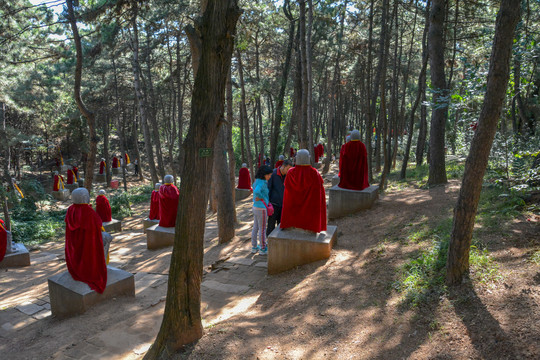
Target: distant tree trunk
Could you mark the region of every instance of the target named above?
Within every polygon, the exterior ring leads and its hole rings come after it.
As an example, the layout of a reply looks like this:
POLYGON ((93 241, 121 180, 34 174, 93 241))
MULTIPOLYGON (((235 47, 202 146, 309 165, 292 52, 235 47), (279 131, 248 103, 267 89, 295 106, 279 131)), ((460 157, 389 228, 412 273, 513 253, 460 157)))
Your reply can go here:
POLYGON ((372 71, 373 57, 372 53, 373 43, 373 29, 374 7, 375 0, 371 0, 370 3, 368 41, 368 54, 366 74, 367 80, 366 88, 367 87, 366 95, 367 111, 366 136, 366 144, 368 167, 368 178, 370 182, 373 180, 372 171, 372 161, 373 157, 372 140, 372 129, 375 117, 372 95, 372 71))
MULTIPOLYGON (((147 117, 147 108, 142 91, 140 79, 140 75, 141 70, 139 60, 138 28, 136 18, 137 20, 137 6, 135 2, 135 10, 132 21, 133 36, 132 37, 133 56, 132 61, 132 67, 134 79, 134 86, 137 99, 139 114, 139 118, 144 139, 145 145, 152 181, 152 183, 158 183, 159 179, 155 165, 154 156, 152 145, 152 140, 149 129, 147 117)), ((139 168, 142 168, 142 164, 141 159, 138 159, 139 168)))
POLYGON ((444 41, 444 21, 446 13, 446 0, 433 0, 430 15, 430 26, 428 36, 431 80, 433 92, 433 105, 431 121, 429 150, 430 152, 429 173, 428 184, 433 185, 442 184, 447 182, 445 163, 445 132, 446 122, 448 115, 448 92, 445 74, 444 50, 445 46, 444 41))
POLYGON ((471 149, 467 158, 463 180, 455 211, 446 269, 446 280, 448 284, 458 284, 469 272, 469 254, 474 224, 484 176, 491 148, 496 131, 508 83, 510 62, 515 27, 520 18, 521 8, 521 0, 502 0, 495 27, 495 32, 485 95, 482 109, 478 121, 478 126, 473 138, 471 149))
MULTIPOLYGON (((117 117, 117 134, 119 138, 120 142, 120 156, 123 157, 126 152, 125 145, 125 136, 124 132, 125 116, 125 111, 126 110, 122 109, 122 116, 120 116, 120 106, 118 89, 118 85, 117 72, 114 54, 111 58, 113 67, 114 79, 114 84, 116 104, 115 113, 117 117), (123 119, 124 121, 120 120, 123 119)), ((122 167, 122 178, 123 182, 124 190, 127 191, 127 184, 125 162, 122 167)))
POLYGON ((200 338, 203 332, 200 310, 201 300, 200 286, 203 269, 203 258, 206 204, 208 200, 206 189, 210 186, 213 166, 213 153, 201 152, 201 149, 212 149, 219 130, 219 123, 224 111, 225 86, 233 49, 236 24, 241 11, 238 7, 236 0, 208 0, 200 21, 196 21, 201 40, 200 59, 197 72, 194 72, 195 76, 189 132, 185 141, 186 159, 184 165, 175 232, 175 242, 171 258, 168 288, 163 321, 155 342, 145 356, 145 360, 170 358, 181 347, 200 338))
POLYGON ((87 159, 85 173, 85 188, 91 193, 94 173, 94 165, 96 158, 98 138, 97 137, 95 127, 95 114, 89 110, 84 103, 81 96, 81 83, 82 75, 83 57, 81 41, 78 30, 73 8, 73 4, 72 0, 66 0, 69 20, 73 33, 73 37, 76 49, 76 61, 74 85, 74 97, 80 112, 86 118, 89 129, 89 152, 87 159))
POLYGON ((232 188, 230 183, 229 170, 227 159, 227 130, 228 124, 222 123, 214 145, 214 177, 213 186, 215 190, 217 203, 218 243, 225 243, 231 240, 235 235, 235 207, 232 188))
POLYGON ((110 164, 106 168, 106 186, 110 185, 112 178, 111 166, 112 162, 111 157, 109 153, 109 137, 110 133, 109 128, 109 124, 110 122, 107 114, 104 114, 103 123, 103 155, 106 160, 107 164, 110 164))
MULTIPOLYGON (((15 189, 13 185, 12 179, 9 172, 9 161, 10 155, 9 142, 7 136, 6 130, 5 107, 5 103, 0 100, 0 151, 1 149, 0 155, 3 155, 4 159, 2 163, 3 171, 3 177, 4 181, 8 184, 9 190, 13 193, 15 193, 15 189)), ((8 231, 11 230, 9 210, 8 210, 6 189, 2 186, 0 189, 2 207, 4 215, 5 226, 8 231)))
MULTIPOLYGON (((226 96, 227 112, 227 122, 226 143, 228 159, 229 169, 229 175, 232 198, 232 203, 235 204, 235 193, 236 183, 235 178, 236 162, 232 139, 233 115, 233 102, 232 79, 232 73, 230 68, 229 73, 227 79, 226 96)), ((236 207, 233 205, 232 212, 235 225, 237 222, 236 207)))
POLYGON ((253 178, 255 169, 254 169, 252 152, 251 152, 249 123, 247 113, 246 99, 244 78, 242 61, 240 52, 238 49, 237 51, 238 69, 240 81, 241 95, 241 99, 240 108, 241 124, 245 138, 245 146, 247 154, 247 163, 253 178))

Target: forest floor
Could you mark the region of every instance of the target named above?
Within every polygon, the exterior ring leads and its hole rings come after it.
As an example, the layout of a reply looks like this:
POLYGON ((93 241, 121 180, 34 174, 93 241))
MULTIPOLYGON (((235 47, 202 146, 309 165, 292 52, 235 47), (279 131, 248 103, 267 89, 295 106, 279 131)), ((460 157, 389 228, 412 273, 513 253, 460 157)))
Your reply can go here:
MULTIPOLYGON (((540 217, 536 215, 518 216, 490 230, 478 225, 476 231, 477 242, 484 244, 492 264, 489 277, 472 277, 459 287, 424 294, 424 300, 411 305, 397 288, 403 266, 427 250, 432 245, 414 234, 430 231, 451 219, 460 184, 459 180, 450 180, 447 185, 427 189, 409 183, 390 188, 371 209, 329 223, 338 227, 338 240, 329 259, 306 265, 272 277, 266 274, 266 256, 250 254, 250 236, 252 220, 250 198, 237 203, 238 218, 237 237, 228 244, 218 244, 216 218, 209 214, 205 236, 204 274, 201 289, 205 334, 200 340, 176 355, 178 359, 540 359, 540 265, 530 258, 540 247, 540 217)), ((136 298, 117 298, 95 306, 82 315, 61 321, 51 316, 46 278, 66 270, 62 239, 37 246, 31 250, 32 267, 0 270, 0 353, 3 359, 141 359, 158 332, 164 308, 171 248, 148 251, 141 224, 148 207, 148 203, 135 206, 135 215, 123 220, 123 232, 115 235, 111 245, 110 264, 135 274, 136 298)), ((324 179, 328 188, 336 166, 324 179)))

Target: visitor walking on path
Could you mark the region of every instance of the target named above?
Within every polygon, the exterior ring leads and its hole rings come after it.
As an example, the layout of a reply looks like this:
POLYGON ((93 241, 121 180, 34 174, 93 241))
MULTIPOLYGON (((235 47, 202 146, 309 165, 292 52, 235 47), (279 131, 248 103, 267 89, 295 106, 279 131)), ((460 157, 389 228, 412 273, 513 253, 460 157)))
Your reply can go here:
POLYGON ((270 235, 271 232, 275 229, 276 225, 280 223, 281 219, 281 214, 283 205, 284 185, 286 175, 289 170, 292 166, 292 162, 289 160, 284 160, 280 167, 274 169, 268 182, 269 196, 270 202, 274 208, 274 213, 268 217, 268 223, 266 232, 266 236, 270 235))
POLYGON ((253 185, 253 209, 254 221, 251 239, 252 247, 252 253, 258 253, 262 255, 267 254, 266 235, 267 205, 269 202, 269 192, 267 182, 271 176, 272 170, 269 166, 263 165, 258 170, 255 177, 255 181, 253 185), (257 240, 258 236, 260 240, 259 246, 257 240))

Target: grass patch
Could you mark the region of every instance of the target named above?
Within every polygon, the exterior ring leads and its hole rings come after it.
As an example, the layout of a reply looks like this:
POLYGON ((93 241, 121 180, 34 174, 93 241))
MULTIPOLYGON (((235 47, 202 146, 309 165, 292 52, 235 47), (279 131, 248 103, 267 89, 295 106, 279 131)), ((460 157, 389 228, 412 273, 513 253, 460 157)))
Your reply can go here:
POLYGON ((530 258, 530 262, 531 262, 539 266, 540 266, 540 250, 537 250, 533 252, 530 258))
POLYGON ((65 226, 65 218, 66 210, 37 211, 36 205, 32 201, 23 199, 20 205, 13 210, 11 221, 11 227, 14 241, 20 242, 32 246, 53 240, 60 235, 65 226))
POLYGON ((113 218, 118 219, 122 219, 133 215, 131 205, 142 203, 150 201, 152 190, 153 192, 153 187, 149 185, 142 185, 129 189, 127 192, 123 191, 118 192, 110 198, 111 209, 113 218))

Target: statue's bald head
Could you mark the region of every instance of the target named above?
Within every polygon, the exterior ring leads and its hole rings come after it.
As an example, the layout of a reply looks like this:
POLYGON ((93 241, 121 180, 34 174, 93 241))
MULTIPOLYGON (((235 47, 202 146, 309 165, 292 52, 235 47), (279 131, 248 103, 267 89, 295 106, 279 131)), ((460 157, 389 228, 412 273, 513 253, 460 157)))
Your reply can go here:
POLYGON ((242 168, 247 168, 247 164, 246 163, 242 163, 242 168))
POLYGON ((279 160, 285 160, 285 159, 284 155, 279 155, 279 160))
POLYGON ((156 183, 155 184, 154 190, 156 190, 156 191, 160 189, 158 188, 160 188, 162 184, 158 182, 156 183))
POLYGON ((73 203, 76 204, 88 204, 90 200, 90 196, 88 190, 85 188, 78 188, 73 191, 71 195, 73 203))
POLYGON ((164 178, 164 183, 167 184, 172 184, 174 181, 174 177, 171 175, 166 175, 164 178))
POLYGON ((299 149, 296 155, 296 165, 310 165, 310 154, 308 150, 304 149, 299 149))
POLYGON ((106 195, 106 191, 104 189, 100 189, 102 190, 99 190, 98 195, 106 195))
POLYGON ((351 133, 351 140, 360 140, 360 132, 357 130, 353 130, 351 133))
POLYGON ((346 142, 349 142, 351 140, 351 136, 349 135, 347 135, 346 140, 346 142))

